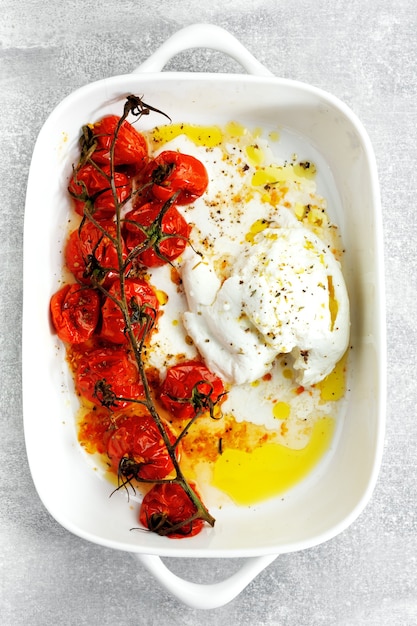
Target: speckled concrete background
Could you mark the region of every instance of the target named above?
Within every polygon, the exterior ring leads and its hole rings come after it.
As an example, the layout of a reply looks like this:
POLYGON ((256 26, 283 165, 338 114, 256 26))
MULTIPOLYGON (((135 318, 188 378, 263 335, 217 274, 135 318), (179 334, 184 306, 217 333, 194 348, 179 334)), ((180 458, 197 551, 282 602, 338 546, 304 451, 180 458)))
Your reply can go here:
MULTIPOLYGON (((178 625, 206 624, 304 626, 409 626, 417 624, 417 454, 417 388, 415 380, 417 338, 416 183, 417 143, 417 6, 413 0, 230 0, 226 2, 123 0, 75 0, 68 2, 49 0, 0 1, 0 186, 0 272, 1 284, 0 317, 1 502, 0 507, 0 622, 5 625, 178 625), (171 33, 195 21, 208 21, 227 28, 276 75, 312 83, 342 98, 364 122, 373 143, 380 173, 385 235, 388 341, 388 417, 384 460, 374 497, 358 520, 345 532, 325 544, 303 552, 281 556, 235 600, 222 608, 207 612, 186 608, 160 589, 148 572, 137 568, 128 555, 95 546, 69 534, 48 515, 35 492, 26 460, 22 426, 21 371, 22 237, 26 182, 34 143, 41 126, 55 105, 74 89, 96 79, 128 72, 149 56, 171 33)), ((178 574, 206 582, 226 576, 236 568, 236 562, 180 560, 168 563, 178 574)), ((191 70, 238 71, 234 62, 219 54, 202 51, 182 54, 169 64, 170 69, 191 70)))

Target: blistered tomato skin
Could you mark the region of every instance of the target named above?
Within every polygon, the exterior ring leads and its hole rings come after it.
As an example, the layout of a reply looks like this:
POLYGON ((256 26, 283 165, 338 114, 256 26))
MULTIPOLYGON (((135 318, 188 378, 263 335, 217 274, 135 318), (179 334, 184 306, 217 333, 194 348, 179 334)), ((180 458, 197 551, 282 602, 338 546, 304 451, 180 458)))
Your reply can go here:
MULTIPOLYGON (((139 169, 145 164, 148 154, 148 147, 145 139, 130 123, 125 120, 120 127, 115 144, 114 153, 114 166, 124 166, 129 165, 139 169)), ((116 128, 119 121, 119 117, 115 115, 110 115, 97 122, 92 127, 93 139, 98 144, 91 157, 94 162, 105 165, 110 163, 110 152, 116 128)))
MULTIPOLYGON (((125 293, 133 332, 137 340, 141 339, 145 332, 151 331, 156 321, 159 308, 159 304, 156 293, 149 283, 144 280, 127 278, 125 281, 125 293)), ((101 337, 106 340, 116 344, 128 345, 130 341, 128 334, 126 332, 126 327, 124 318, 120 308, 112 298, 120 299, 120 286, 117 281, 110 287, 110 297, 106 298, 102 308, 102 322, 101 337)))
MULTIPOLYGON (((132 415, 123 420, 114 431, 108 441, 107 448, 107 453, 115 472, 124 471, 120 463, 122 459, 129 461, 123 465, 126 469, 124 475, 128 472, 134 477, 146 480, 159 480, 164 478, 174 471, 174 466, 172 460, 159 430, 154 420, 150 415, 145 413, 132 415)), ((163 425, 172 445, 175 443, 176 437, 167 425, 163 425)))
POLYGON ((209 411, 210 406, 219 401, 225 392, 224 384, 220 378, 209 370, 201 361, 192 360, 173 366, 168 369, 166 377, 161 386, 160 395, 160 401, 169 412, 174 416, 178 418, 191 418, 195 416, 198 411, 209 411))
POLYGON ((159 201, 152 201, 132 210, 126 214, 124 224, 125 239, 128 250, 132 250, 149 240, 149 247, 138 253, 138 258, 145 267, 154 267, 161 266, 178 258, 184 251, 187 246, 191 228, 185 219, 174 206, 170 206, 164 213, 159 225, 158 219, 164 208, 164 203, 159 201))
MULTIPOLYGON (((72 232, 68 238, 65 250, 65 259, 67 268, 74 276, 78 282, 88 285, 101 284, 108 288, 119 276, 118 265, 119 261, 116 248, 110 238, 106 235, 90 221, 86 221, 80 228, 72 232)), ((105 221, 100 224, 112 237, 116 237, 116 224, 112 221, 105 221)), ((122 240, 122 257, 125 261, 127 255, 127 250, 122 240)))
MULTIPOLYGON (((71 196, 72 196, 76 213, 82 216, 84 215, 84 206, 91 213, 96 220, 108 219, 113 217, 116 211, 116 207, 110 182, 110 167, 106 165, 102 167, 102 171, 92 164, 88 164, 75 171, 71 179, 68 189, 71 196)), ((116 188, 117 201, 121 204, 129 198, 132 189, 130 180, 123 172, 114 172, 114 180, 116 188)))
POLYGON ((180 205, 190 204, 202 195, 207 188, 209 180, 205 166, 201 161, 190 155, 183 154, 175 151, 163 151, 152 161, 147 168, 148 175, 153 180, 152 192, 155 198, 163 202, 169 200, 176 193, 178 193, 175 202, 180 205))
POLYGON ((82 353, 77 360, 75 376, 75 386, 78 393, 87 400, 97 406, 106 406, 119 409, 128 407, 132 404, 131 400, 143 398, 143 387, 136 364, 130 358, 127 352, 122 348, 100 347, 82 353))
POLYGON ((52 322, 59 338, 63 341, 68 343, 77 344, 83 343, 92 337, 96 329, 98 323, 101 303, 99 295, 95 290, 88 288, 84 288, 76 283, 71 285, 66 285, 59 290, 51 297, 50 306, 52 322))
MULTIPOLYGON (((139 520, 144 527, 158 534, 166 536, 173 539, 178 539, 195 536, 203 529, 204 521, 198 518, 191 521, 186 521, 198 512, 196 507, 184 490, 181 485, 174 483, 162 483, 156 485, 144 496, 141 507, 139 516, 139 520), (180 526, 175 530, 170 530, 178 525, 180 526)), ((193 485, 192 487, 197 494, 193 485)))

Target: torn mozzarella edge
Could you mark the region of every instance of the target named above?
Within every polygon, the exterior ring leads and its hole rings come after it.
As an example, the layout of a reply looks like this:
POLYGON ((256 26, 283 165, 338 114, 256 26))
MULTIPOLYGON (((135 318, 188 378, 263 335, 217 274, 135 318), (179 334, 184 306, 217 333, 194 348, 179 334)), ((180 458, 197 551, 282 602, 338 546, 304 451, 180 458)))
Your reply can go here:
POLYGON ((204 263, 192 268, 185 266, 182 278, 191 311, 183 313, 183 325, 209 368, 228 383, 241 384, 258 379, 270 369, 277 354, 276 350, 266 345, 258 332, 248 319, 242 316, 241 305, 233 297, 237 276, 227 280, 221 290, 219 280, 217 291, 209 293, 209 289, 215 285, 211 275, 212 269, 204 263), (204 300, 211 300, 211 305, 202 305, 197 296, 200 291, 204 291, 204 300), (193 288, 187 288, 191 282, 193 288))
MULTIPOLYGON (((242 303, 235 298, 239 290, 239 276, 233 276, 226 280, 222 285, 211 264, 196 257, 187 261, 182 268, 182 278, 188 304, 190 310, 183 314, 183 325, 209 368, 227 382, 239 385, 252 382, 260 378, 270 370, 276 357, 282 352, 267 344, 264 337, 242 312, 242 303)), ((327 376, 347 349, 349 338, 349 302, 345 284, 339 263, 330 252, 326 256, 328 270, 327 275, 332 277, 334 297, 338 305, 337 314, 332 329, 327 330, 319 336, 315 334, 314 346, 311 341, 302 340, 289 353, 293 359, 293 368, 296 373, 296 381, 305 386, 313 385, 327 376)))

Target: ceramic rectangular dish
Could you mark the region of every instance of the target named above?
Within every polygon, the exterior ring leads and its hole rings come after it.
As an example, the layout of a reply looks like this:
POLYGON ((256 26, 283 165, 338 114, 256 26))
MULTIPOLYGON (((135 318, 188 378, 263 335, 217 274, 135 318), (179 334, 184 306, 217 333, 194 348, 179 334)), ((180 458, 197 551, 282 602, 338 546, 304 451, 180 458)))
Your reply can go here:
MULTIPOLYGON (((73 534, 104 546, 133 553, 155 574, 163 585, 188 605, 209 609, 231 600, 260 571, 279 554, 308 548, 330 539, 348 527, 368 503, 377 478, 383 446, 385 411, 385 339, 381 215, 377 173, 372 147, 363 126, 350 109, 333 96, 309 85, 274 77, 230 34, 214 25, 198 24, 178 32, 134 72, 88 84, 66 98, 51 114, 41 130, 34 151, 27 188, 24 241, 23 388, 25 438, 31 471, 39 496, 52 516, 73 534), (169 114, 172 120, 208 125, 236 120, 246 125, 287 129, 297 145, 308 146, 320 162, 335 221, 340 227, 346 251, 343 267, 351 302, 351 353, 349 392, 341 432, 325 466, 304 486, 280 498, 252 507, 226 507, 215 512, 216 526, 191 539, 171 540, 149 533, 132 533, 129 529, 136 524, 124 493, 118 493, 109 500, 109 484, 98 477, 77 442, 74 417, 78 405, 66 365, 64 349, 51 331, 48 313, 50 295, 56 290, 60 274, 62 244, 66 235, 68 215, 67 176, 75 157, 81 125, 111 112, 118 112, 126 94, 135 93, 169 114), (239 573, 214 587, 184 582, 164 567, 160 557, 245 557, 239 573), (167 61, 180 51, 197 47, 212 47, 234 57, 249 74, 161 73, 167 61)), ((157 123, 154 118, 145 121, 151 127, 157 123)))

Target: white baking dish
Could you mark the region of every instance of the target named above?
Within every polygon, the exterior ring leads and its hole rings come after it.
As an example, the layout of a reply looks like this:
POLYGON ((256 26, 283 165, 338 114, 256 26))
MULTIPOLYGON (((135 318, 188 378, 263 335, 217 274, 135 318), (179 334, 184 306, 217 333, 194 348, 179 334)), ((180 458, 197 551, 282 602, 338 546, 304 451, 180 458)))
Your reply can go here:
MULTIPOLYGON (((33 478, 41 500, 57 521, 74 534, 101 545, 133 553, 155 574, 163 585, 191 607, 211 608, 228 602, 280 553, 305 549, 330 539, 348 527, 361 512, 372 494, 380 464, 383 444, 385 412, 385 338, 382 240, 379 190, 374 156, 367 134, 353 112, 330 94, 298 82, 274 78, 232 35, 213 25, 197 25, 184 29, 171 38, 135 72, 91 83, 67 97, 51 114, 40 132, 34 151, 27 189, 24 242, 23 376, 24 425, 28 457, 33 478), (58 285, 62 243, 66 234, 68 211, 66 177, 76 154, 80 126, 109 112, 118 112, 127 93, 136 93, 177 121, 205 124, 223 124, 231 120, 266 128, 278 125, 287 130, 297 146, 307 147, 320 161, 323 181, 345 244, 344 272, 350 296, 352 318, 350 384, 346 412, 336 446, 323 468, 303 485, 281 498, 250 508, 227 507, 214 511, 216 526, 191 539, 171 540, 150 533, 130 532, 136 521, 124 493, 116 493, 109 501, 109 484, 100 479, 78 445, 73 418, 77 407, 65 361, 63 348, 51 332, 48 317, 49 300, 58 285), (246 557, 242 568, 235 576, 213 586, 189 584, 168 571, 162 561, 159 557, 246 557), (192 47, 210 47, 231 55, 251 74, 160 73, 173 54, 192 47)), ((160 122, 154 118, 145 121, 150 127, 160 122)))

